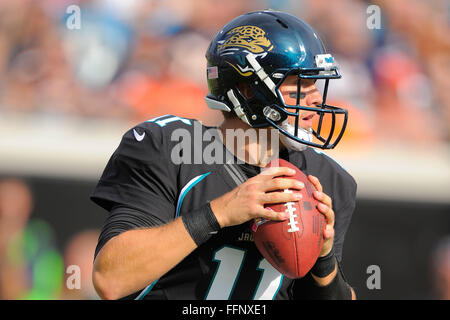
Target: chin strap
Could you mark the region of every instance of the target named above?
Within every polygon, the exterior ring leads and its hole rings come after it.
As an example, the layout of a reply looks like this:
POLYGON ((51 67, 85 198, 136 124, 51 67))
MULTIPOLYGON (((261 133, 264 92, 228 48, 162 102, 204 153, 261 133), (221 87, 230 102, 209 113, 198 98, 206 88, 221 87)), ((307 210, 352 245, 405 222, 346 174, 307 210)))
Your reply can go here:
MULTIPOLYGON (((289 137, 281 133, 280 138, 281 141, 286 148, 297 151, 302 151, 306 149, 307 145, 300 142, 296 141, 289 137)), ((296 137, 300 139, 308 142, 312 142, 313 138, 312 134, 312 130, 307 130, 303 128, 299 127, 297 133, 296 137)), ((281 123, 281 128, 289 133, 289 134, 294 135, 295 129, 293 125, 289 124, 287 119, 281 123)))

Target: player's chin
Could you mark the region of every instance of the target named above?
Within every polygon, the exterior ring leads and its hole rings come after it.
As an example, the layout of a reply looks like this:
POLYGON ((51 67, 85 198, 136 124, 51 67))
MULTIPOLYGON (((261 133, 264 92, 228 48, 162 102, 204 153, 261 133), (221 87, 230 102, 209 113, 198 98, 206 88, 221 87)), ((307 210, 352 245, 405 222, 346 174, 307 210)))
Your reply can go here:
POLYGON ((313 124, 312 120, 300 120, 299 123, 299 127, 300 127, 305 130, 308 131, 312 130, 313 124))

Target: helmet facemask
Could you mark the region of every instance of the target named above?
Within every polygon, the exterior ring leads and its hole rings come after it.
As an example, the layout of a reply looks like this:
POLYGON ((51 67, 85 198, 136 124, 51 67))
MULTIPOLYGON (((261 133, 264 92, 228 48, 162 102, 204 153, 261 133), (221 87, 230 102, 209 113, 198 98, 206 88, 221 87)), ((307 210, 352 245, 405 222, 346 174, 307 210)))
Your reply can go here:
POLYGON ((341 139, 346 128, 348 116, 347 110, 326 103, 329 83, 330 79, 337 79, 341 77, 337 68, 333 68, 332 73, 321 68, 303 69, 287 71, 282 79, 276 86, 277 99, 279 103, 271 106, 273 110, 286 115, 286 122, 291 123, 294 129, 293 133, 286 130, 275 121, 274 113, 267 109, 265 113, 267 122, 271 125, 279 130, 282 134, 295 141, 306 145, 323 149, 331 149, 335 147, 341 139), (302 84, 306 79, 314 79, 316 87, 319 91, 322 91, 322 102, 312 107, 305 106, 300 104, 302 96, 301 88, 302 84), (280 90, 280 87, 286 78, 291 75, 297 76, 297 91, 295 95, 295 104, 290 103, 286 103, 280 90), (316 113, 319 117, 315 117, 311 128, 303 128, 300 124, 300 115, 301 111, 311 111, 316 113), (316 140, 301 138, 306 134, 300 131, 307 131, 309 130, 316 140), (322 86, 318 85, 322 82, 322 86))
POLYGON ((296 141, 298 148, 293 149, 300 150, 305 149, 297 144, 324 149, 333 149, 341 139, 345 130, 348 116, 346 110, 336 106, 328 105, 326 101, 328 92, 329 80, 341 78, 337 66, 326 67, 286 69, 278 69, 271 73, 270 77, 264 72, 256 73, 248 83, 253 93, 251 97, 245 96, 237 86, 233 89, 233 95, 237 98, 234 102, 230 99, 234 106, 239 105, 234 110, 241 119, 253 127, 264 127, 271 126, 277 129, 284 136, 282 140, 289 142, 286 138, 291 139, 293 143, 283 143, 293 146, 296 141), (300 104, 302 94, 301 87, 303 82, 308 79, 314 79, 316 85, 322 92, 322 102, 314 107, 305 106, 300 104), (295 103, 286 103, 280 88, 289 76, 297 76, 296 85, 297 89, 295 103), (312 111, 318 115, 311 128, 303 128, 300 124, 301 111, 312 111), (312 140, 314 135, 316 141, 312 140), (322 82, 322 86, 317 85, 322 82))

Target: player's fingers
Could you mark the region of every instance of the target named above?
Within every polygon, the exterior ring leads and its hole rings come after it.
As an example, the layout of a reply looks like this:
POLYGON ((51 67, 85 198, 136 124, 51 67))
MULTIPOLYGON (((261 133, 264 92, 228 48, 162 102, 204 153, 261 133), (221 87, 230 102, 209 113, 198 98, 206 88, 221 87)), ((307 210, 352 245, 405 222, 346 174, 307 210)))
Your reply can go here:
POLYGON ((334 228, 329 225, 327 225, 324 231, 323 235, 325 239, 329 239, 334 238, 335 230, 334 228))
POLYGON ((263 183, 262 182, 263 187, 263 191, 267 192, 270 191, 289 189, 295 189, 300 190, 304 188, 304 183, 295 179, 289 178, 275 178, 271 180, 263 183))
POLYGON ((269 207, 265 208, 263 208, 258 212, 258 216, 267 220, 283 221, 289 218, 289 213, 285 212, 279 212, 275 211, 269 207))
POLYGON ((317 200, 330 207, 331 209, 332 205, 332 201, 331 197, 330 197, 326 194, 320 191, 314 191, 313 193, 313 197, 317 200))
POLYGON ((262 199, 261 199, 264 204, 271 204, 280 203, 293 202, 298 201, 302 199, 302 197, 301 193, 295 192, 293 192, 289 190, 284 190, 286 191, 272 192, 266 193, 262 195, 262 199))
POLYGON ((317 190, 321 192, 323 191, 322 185, 321 184, 318 178, 312 175, 308 175, 308 180, 313 184, 316 189, 317 190))
POLYGON ((278 176, 291 176, 295 175, 296 171, 290 168, 286 167, 272 167, 268 168, 263 168, 261 172, 257 177, 264 180, 268 180, 278 176))
POLYGON ((331 207, 328 206, 322 203, 319 203, 317 206, 318 211, 323 214, 324 214, 325 217, 327 222, 327 225, 330 225, 331 227, 335 227, 334 226, 335 219, 334 212, 331 207))

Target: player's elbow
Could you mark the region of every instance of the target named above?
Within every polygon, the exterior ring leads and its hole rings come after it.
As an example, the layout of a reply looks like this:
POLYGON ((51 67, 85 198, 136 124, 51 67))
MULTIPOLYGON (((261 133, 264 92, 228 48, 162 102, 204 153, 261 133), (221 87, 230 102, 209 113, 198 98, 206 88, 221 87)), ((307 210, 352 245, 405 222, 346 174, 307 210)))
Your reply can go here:
POLYGON ((111 281, 105 276, 105 274, 99 271, 94 269, 92 275, 92 279, 93 285, 97 293, 101 299, 108 300, 114 300, 119 298, 118 293, 114 291, 114 286, 111 285, 111 281))
POLYGON ((97 293, 101 299, 108 300, 115 300, 120 298, 124 295, 120 291, 120 287, 119 285, 110 274, 100 267, 95 262, 92 274, 92 279, 93 285, 97 293))

